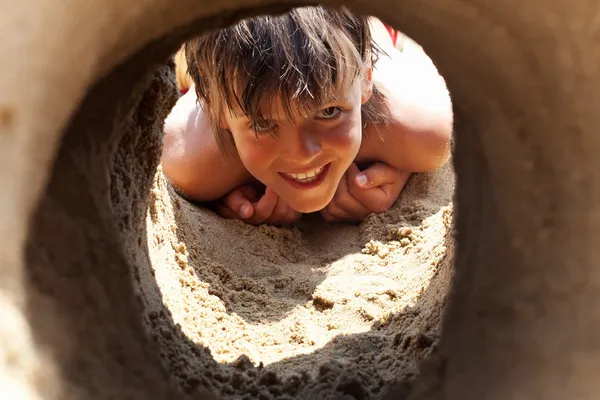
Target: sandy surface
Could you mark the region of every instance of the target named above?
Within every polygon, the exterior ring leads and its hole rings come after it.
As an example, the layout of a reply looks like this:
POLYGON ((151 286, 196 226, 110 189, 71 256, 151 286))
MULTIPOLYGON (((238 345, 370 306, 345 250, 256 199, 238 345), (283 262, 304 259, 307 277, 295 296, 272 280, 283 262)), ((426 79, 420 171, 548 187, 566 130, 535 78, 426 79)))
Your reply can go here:
POLYGON ((154 181, 147 220, 147 243, 153 271, 140 271, 136 276, 145 299, 151 299, 146 320, 167 368, 186 391, 191 392, 201 385, 224 397, 303 398, 334 398, 345 393, 353 398, 381 398, 389 385, 409 383, 416 373, 419 361, 434 350, 439 332, 439 321, 451 273, 453 246, 451 231, 454 176, 449 164, 435 173, 414 175, 394 208, 384 215, 373 215, 359 226, 326 224, 316 216, 307 216, 294 227, 250 226, 238 221, 224 220, 212 212, 187 202, 174 193, 159 169, 154 181), (318 388, 325 383, 335 390, 328 394, 318 388), (164 312, 161 299, 171 313, 164 312), (217 371, 201 377, 209 369, 217 371))

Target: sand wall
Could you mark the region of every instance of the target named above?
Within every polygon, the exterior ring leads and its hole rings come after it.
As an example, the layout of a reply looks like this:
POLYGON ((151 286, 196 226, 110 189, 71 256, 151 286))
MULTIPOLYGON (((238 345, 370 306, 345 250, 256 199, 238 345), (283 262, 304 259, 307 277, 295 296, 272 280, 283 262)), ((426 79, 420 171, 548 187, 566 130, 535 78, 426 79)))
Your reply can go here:
MULTIPOLYGON (((178 246, 193 234, 158 236, 173 241, 180 271, 195 273, 193 282, 182 285, 196 290, 188 297, 190 305, 214 304, 215 311, 187 325, 177 286, 160 286, 176 276, 154 240, 175 201, 157 173, 161 123, 176 97, 168 57, 181 41, 208 28, 221 26, 251 12, 274 11, 268 4, 242 0, 200 4, 190 1, 140 0, 133 3, 26 0, 0 14, 2 31, 0 93, 0 299, 3 315, 0 330, 0 392, 3 398, 35 399, 116 398, 212 398, 207 389, 226 396, 366 398, 385 395, 390 398, 531 399, 593 398, 599 390, 596 375, 600 365, 600 316, 595 305, 600 301, 597 240, 600 235, 598 170, 597 99, 598 65, 596 3, 583 1, 571 6, 559 1, 449 2, 380 1, 354 5, 357 11, 382 16, 422 44, 447 79, 459 116, 456 134, 456 272, 439 342, 437 322, 450 268, 440 261, 431 272, 432 282, 413 305, 413 318, 399 311, 387 319, 367 307, 372 301, 346 303, 345 313, 389 321, 368 326, 367 336, 381 328, 381 341, 397 341, 386 366, 374 371, 368 359, 355 368, 328 363, 315 377, 283 377, 290 366, 310 362, 300 356, 287 366, 272 358, 273 371, 254 371, 252 358, 268 357, 260 352, 227 367, 228 347, 216 359, 189 331, 190 326, 218 327, 201 321, 212 316, 251 315, 227 294, 230 287, 204 295, 204 285, 218 286, 214 275, 219 258, 178 246), (413 386, 405 386, 430 350, 436 350, 413 386), (151 279, 162 264, 163 279, 151 279), (429 317, 418 320, 423 310, 430 310, 429 317), (146 209, 158 208, 146 219, 146 209)), ((361 359, 339 349, 362 349, 378 342, 371 354, 382 354, 390 347, 361 334, 352 335, 350 344, 325 343, 322 359, 361 359)), ((298 301, 335 310, 346 295, 308 281, 298 301)), ((266 243, 282 244, 291 266, 302 262, 303 246, 295 246, 296 235, 269 229, 253 237, 266 243)), ((374 221, 363 226, 351 247, 366 245, 388 224, 374 221)), ((367 256, 379 257, 379 248, 393 256, 404 251, 389 238, 378 237, 381 243, 367 247, 367 256)), ((184 211, 174 225, 198 235, 195 229, 219 230, 219 224, 195 226, 184 211)), ((321 283, 340 275, 332 258, 321 283)), ((268 269, 283 264, 281 252, 273 252, 268 269)), ((391 212, 389 226, 411 224, 391 212)), ((443 211, 429 226, 445 227, 443 211)), ((311 341, 311 332, 299 332, 297 339, 311 341)), ((194 211, 207 224, 214 217, 194 211)), ((417 236, 427 226, 413 222, 417 236)))

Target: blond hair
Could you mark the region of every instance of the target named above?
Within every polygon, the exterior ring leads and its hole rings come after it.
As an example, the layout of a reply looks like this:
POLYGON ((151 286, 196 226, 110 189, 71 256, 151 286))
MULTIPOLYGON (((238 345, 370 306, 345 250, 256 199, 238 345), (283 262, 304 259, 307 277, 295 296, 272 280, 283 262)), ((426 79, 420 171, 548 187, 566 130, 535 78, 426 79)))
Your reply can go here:
MULTIPOLYGON (((250 120, 260 125, 273 102, 279 100, 290 120, 309 114, 333 99, 335 95, 362 77, 367 68, 373 68, 380 51, 373 42, 367 18, 353 14, 345 8, 331 9, 319 6, 297 8, 280 16, 261 16, 244 20, 231 27, 207 33, 186 43, 185 50, 188 71, 194 83, 199 102, 209 114, 216 136, 216 140, 222 150, 227 150, 226 142, 232 143, 230 134, 220 127, 220 119, 225 111, 241 110, 250 120)), ((374 88, 371 100, 361 108, 365 123, 383 120, 383 115, 374 104, 383 96, 374 88)))
POLYGON ((181 45, 181 47, 175 56, 175 67, 176 81, 178 88, 179 92, 185 92, 190 88, 192 84, 192 80, 190 76, 187 71, 187 63, 185 53, 185 47, 181 45))

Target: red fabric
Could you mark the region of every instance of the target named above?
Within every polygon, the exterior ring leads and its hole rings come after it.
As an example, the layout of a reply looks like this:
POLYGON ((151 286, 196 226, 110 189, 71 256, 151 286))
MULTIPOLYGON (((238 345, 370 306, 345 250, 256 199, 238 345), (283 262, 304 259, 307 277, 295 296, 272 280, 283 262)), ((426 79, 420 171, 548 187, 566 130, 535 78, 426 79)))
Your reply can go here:
POLYGON ((396 46, 397 39, 398 35, 398 31, 391 27, 391 26, 384 24, 390 35, 394 46, 396 46))

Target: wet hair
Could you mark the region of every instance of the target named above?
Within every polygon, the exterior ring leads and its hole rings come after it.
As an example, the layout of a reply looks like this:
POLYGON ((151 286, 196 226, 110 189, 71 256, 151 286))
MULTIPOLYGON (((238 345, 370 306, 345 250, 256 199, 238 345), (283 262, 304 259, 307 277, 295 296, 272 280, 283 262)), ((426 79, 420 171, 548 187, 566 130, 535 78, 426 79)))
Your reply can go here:
MULTIPOLYGON (((219 125, 224 111, 232 112, 239 110, 258 125, 265 120, 264 111, 268 112, 273 102, 279 100, 289 119, 310 115, 332 99, 339 93, 354 83, 357 78, 362 79, 366 69, 373 66, 382 52, 373 42, 367 17, 355 15, 345 8, 333 9, 317 6, 295 8, 284 15, 255 17, 243 20, 232 27, 209 32, 187 42, 185 48, 188 71, 194 83, 199 102, 209 114, 216 134, 215 138, 221 150, 227 150, 226 144, 233 142, 230 134, 219 125)), ((377 105, 383 95, 373 86, 373 93, 370 100, 361 107, 363 123, 382 122, 384 118, 377 105)))

